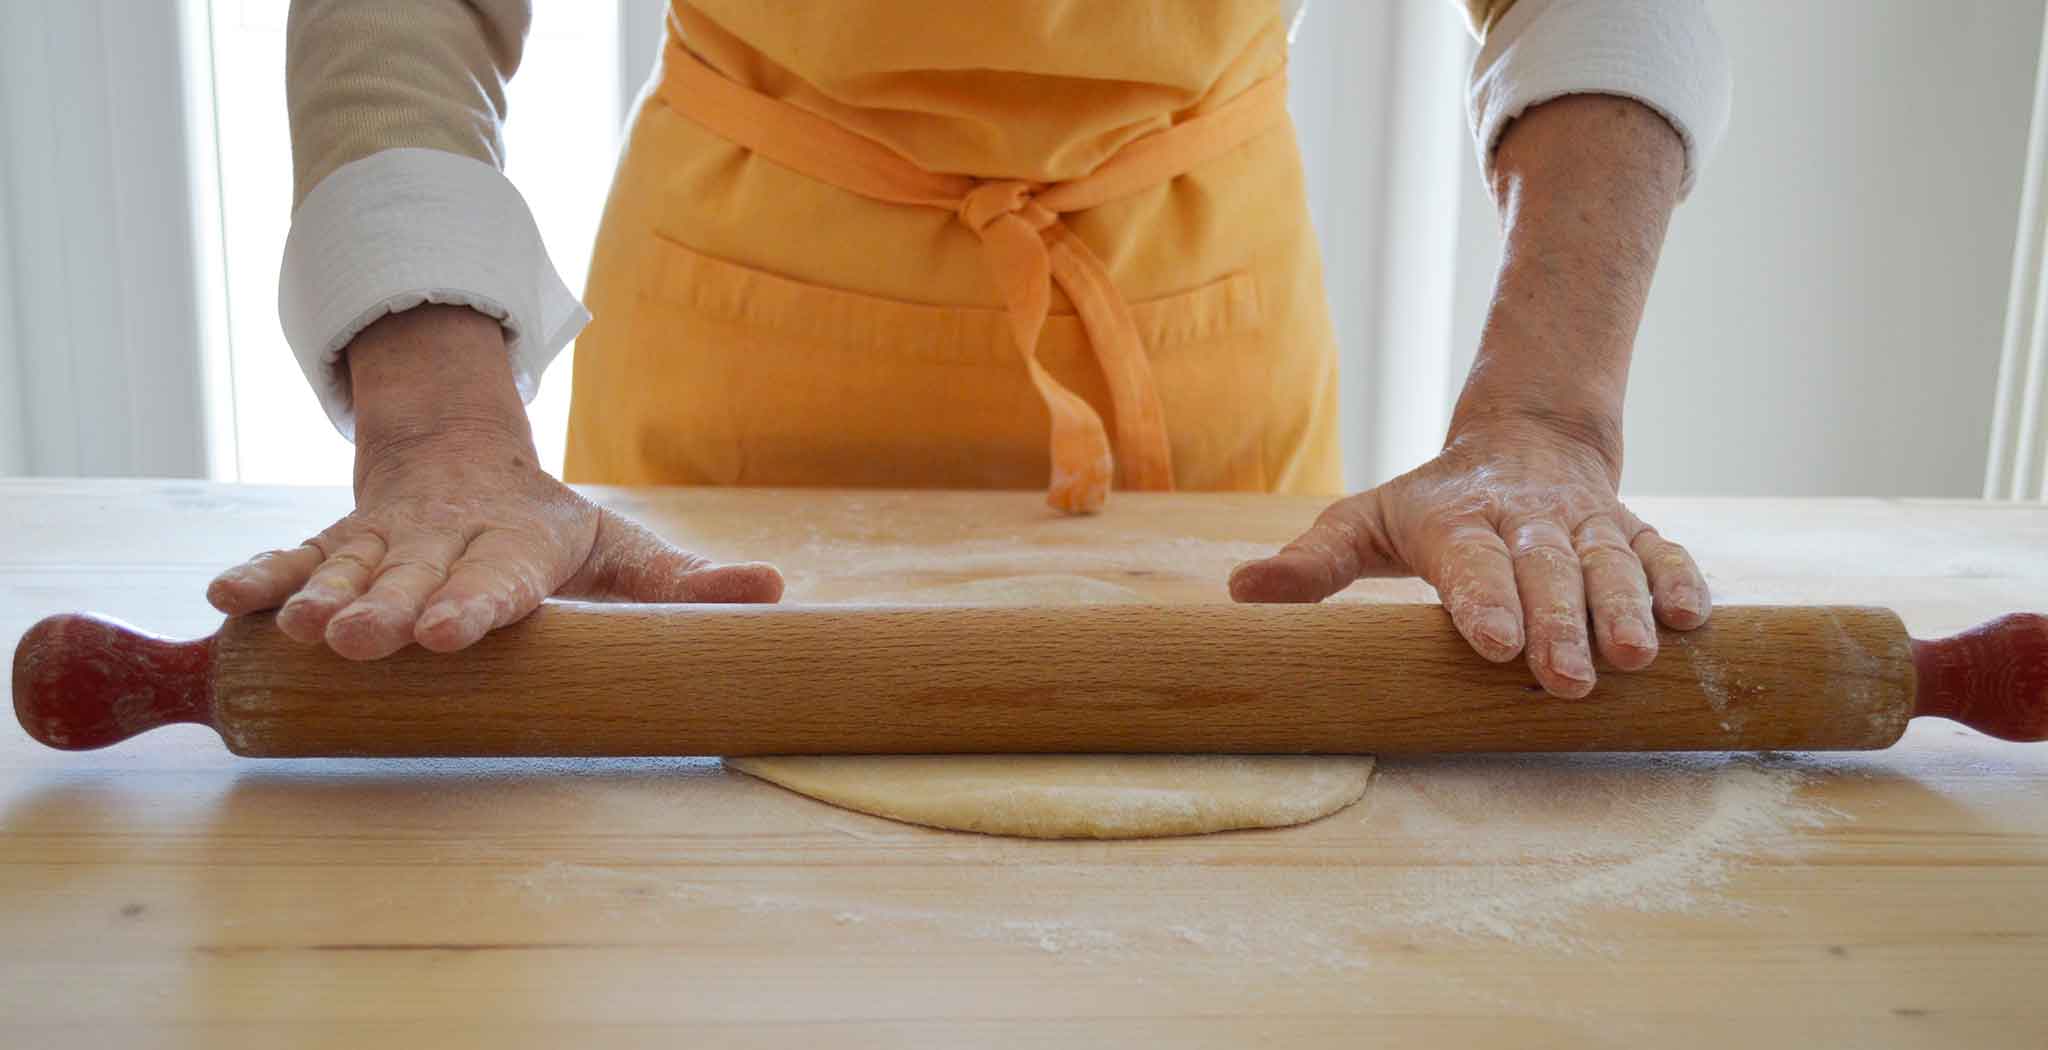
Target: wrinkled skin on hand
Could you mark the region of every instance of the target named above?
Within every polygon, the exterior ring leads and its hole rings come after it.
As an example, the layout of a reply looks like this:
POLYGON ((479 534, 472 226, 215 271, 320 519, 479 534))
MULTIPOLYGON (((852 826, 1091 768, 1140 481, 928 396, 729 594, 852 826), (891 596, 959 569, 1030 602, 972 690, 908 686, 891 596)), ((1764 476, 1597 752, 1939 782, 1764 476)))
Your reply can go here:
POLYGON ((1708 586, 1689 554, 1633 514, 1617 499, 1618 464, 1595 445, 1533 421, 1494 421, 1460 433, 1437 457, 1405 475, 1331 505, 1306 532, 1273 556, 1237 567, 1229 582, 1238 601, 1318 602, 1362 577, 1419 575, 1435 588, 1458 631, 1483 657, 1498 663, 1523 655, 1539 683, 1554 696, 1584 697, 1595 687, 1593 649, 1616 670, 1640 670, 1658 655, 1656 624, 1687 631, 1705 623, 1712 609, 1708 586))
POLYGON ((527 617, 547 596, 637 602, 775 602, 782 594, 783 580, 773 567, 754 563, 720 565, 678 549, 623 515, 598 507, 540 469, 527 441, 458 434, 384 452, 358 475, 356 510, 299 547, 262 553, 216 577, 206 593, 216 609, 233 616, 276 608, 279 628, 302 644, 325 644, 344 657, 359 660, 381 659, 413 642, 442 653, 468 647, 490 631, 527 617))

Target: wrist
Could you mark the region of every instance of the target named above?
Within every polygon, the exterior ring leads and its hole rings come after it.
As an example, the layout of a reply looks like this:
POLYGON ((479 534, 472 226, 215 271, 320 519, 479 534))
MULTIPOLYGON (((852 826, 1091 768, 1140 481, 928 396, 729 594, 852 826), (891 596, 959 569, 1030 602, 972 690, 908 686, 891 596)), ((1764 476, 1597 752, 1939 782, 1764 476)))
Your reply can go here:
POLYGON ((355 410, 358 474, 363 464, 416 449, 451 446, 487 449, 506 446, 532 453, 531 431, 513 376, 502 329, 496 320, 465 307, 429 305, 382 317, 352 340, 343 357, 355 410))
POLYGON ((1625 455, 1621 407, 1578 403, 1546 403, 1530 396, 1496 397, 1473 397, 1469 389, 1453 416, 1445 441, 1446 450, 1505 441, 1573 447, 1596 459, 1613 482, 1619 483, 1625 455))

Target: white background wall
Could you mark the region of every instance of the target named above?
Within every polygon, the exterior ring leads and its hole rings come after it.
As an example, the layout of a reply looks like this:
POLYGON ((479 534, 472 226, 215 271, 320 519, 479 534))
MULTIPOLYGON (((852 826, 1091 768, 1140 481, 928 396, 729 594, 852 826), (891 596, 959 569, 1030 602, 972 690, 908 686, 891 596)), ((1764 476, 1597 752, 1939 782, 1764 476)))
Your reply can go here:
POLYGON ((217 283, 217 196, 205 191, 213 186, 210 96, 189 89, 186 60, 204 27, 191 2, 108 0, 0 0, 0 282, 0 473, 204 475, 232 454, 225 417, 205 410, 226 384, 217 348, 224 300, 217 283))
MULTIPOLYGON (((1643 494, 1977 496, 1981 489, 2044 5, 2036 0, 1709 0, 1734 65, 1735 103, 1729 138, 1703 181, 1675 218, 1638 344, 1629 402, 1626 489, 1643 494)), ((1499 245, 1484 189, 1470 167, 1463 172, 1454 368, 1461 375, 1476 341, 1499 245)))
MULTIPOLYGON (((2043 0, 1709 0, 1735 63, 1736 108, 1731 135, 1709 176, 1676 220, 1640 343, 1630 409, 1628 488, 1646 494, 1975 495, 1981 482, 2043 0)), ((174 167, 202 185, 208 118, 179 93, 176 47, 205 0, 0 0, 0 472, 190 473, 222 469, 219 380, 195 347, 218 311, 205 259, 181 263, 176 248, 219 222, 189 203, 174 167), (170 134, 183 108, 192 131, 170 134)), ((1409 467, 1433 449, 1477 337, 1499 243, 1463 125, 1462 96, 1470 44, 1446 0, 1315 0, 1295 52, 1294 99, 1344 356, 1349 473, 1362 486, 1409 467)), ((623 0, 621 81, 635 85, 650 53, 660 0, 623 0)))

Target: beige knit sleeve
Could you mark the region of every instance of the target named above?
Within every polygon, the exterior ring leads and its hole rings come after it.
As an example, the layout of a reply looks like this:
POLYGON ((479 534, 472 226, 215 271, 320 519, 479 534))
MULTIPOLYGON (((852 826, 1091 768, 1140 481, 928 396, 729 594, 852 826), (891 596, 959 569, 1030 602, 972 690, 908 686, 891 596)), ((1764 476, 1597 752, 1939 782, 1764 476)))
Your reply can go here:
POLYGON ((519 64, 531 16, 531 0, 292 0, 286 33, 286 84, 295 173, 294 210, 323 178, 341 166, 387 149, 417 146, 446 151, 502 168, 506 84, 519 64))
POLYGON ((1465 16, 1469 28, 1475 36, 1484 39, 1488 30, 1513 6, 1516 0, 1452 0, 1465 16))

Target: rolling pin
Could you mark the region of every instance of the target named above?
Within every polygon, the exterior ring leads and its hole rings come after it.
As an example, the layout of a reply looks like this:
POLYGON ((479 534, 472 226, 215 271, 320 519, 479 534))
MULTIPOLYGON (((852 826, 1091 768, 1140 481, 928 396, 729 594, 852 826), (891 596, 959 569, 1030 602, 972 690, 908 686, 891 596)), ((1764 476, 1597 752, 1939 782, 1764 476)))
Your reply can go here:
POLYGON ((1941 641, 1914 641, 1892 611, 1854 607, 1727 607, 1694 633, 1663 633, 1659 659, 1645 672, 1605 674, 1586 700, 1548 698, 1520 662, 1492 665, 1472 652, 1437 605, 1231 605, 1012 607, 606 605, 554 603, 456 655, 410 649, 378 662, 356 663, 286 638, 267 614, 229 620, 211 639, 171 642, 89 614, 49 617, 27 632, 14 657, 13 694, 19 721, 37 741, 62 749, 97 749, 170 722, 210 725, 239 756, 579 756, 1034 752, 1392 753, 1434 752, 1880 749, 1898 740, 1911 717, 1946 717, 2007 740, 2048 738, 2048 617, 2015 614, 1941 641))

